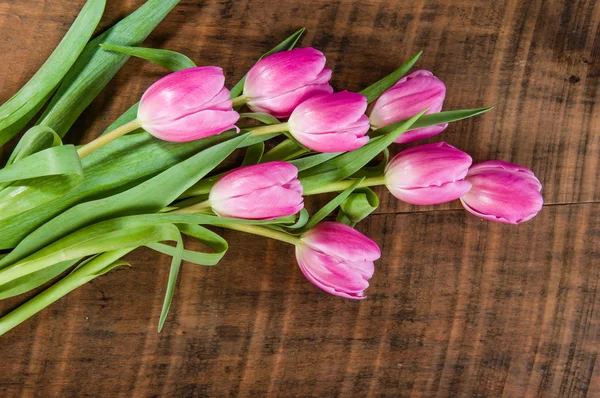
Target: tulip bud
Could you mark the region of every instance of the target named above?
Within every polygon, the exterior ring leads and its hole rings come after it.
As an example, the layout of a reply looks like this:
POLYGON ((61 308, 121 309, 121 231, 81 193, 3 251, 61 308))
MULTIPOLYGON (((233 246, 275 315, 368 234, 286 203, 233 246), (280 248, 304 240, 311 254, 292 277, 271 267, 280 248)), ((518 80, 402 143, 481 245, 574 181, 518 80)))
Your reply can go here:
POLYGON ((246 219, 267 220, 295 214, 303 208, 302 185, 297 178, 298 170, 294 165, 285 162, 275 161, 266 163, 241 167, 226 174, 214 184, 209 195, 209 202, 214 212, 221 216, 246 219))
MULTIPOLYGON (((426 114, 437 113, 441 111, 446 91, 444 83, 428 71, 420 70, 402 78, 395 85, 380 96, 375 103, 370 113, 370 123, 375 128, 380 128, 414 116, 428 107, 426 114)), ((440 133, 447 127, 447 123, 437 125, 404 132, 395 142, 400 143, 407 143, 431 137, 440 133)))
POLYGON ((238 113, 232 110, 232 103, 229 97, 229 92, 224 86, 225 78, 221 68, 212 66, 186 69, 169 74, 156 82, 146 90, 141 99, 137 117, 142 127, 151 134, 160 139, 173 142, 186 142, 218 134, 233 128, 239 117, 238 113))
POLYGON ((385 171, 385 183, 390 192, 397 198, 408 203, 420 205, 438 204, 448 202, 459 198, 469 191, 471 184, 465 178, 472 162, 472 157, 445 142, 431 144, 423 145, 407 149, 395 156, 388 164, 385 171))
POLYGON ((300 104, 293 112, 288 121, 289 131, 297 141, 309 149, 320 152, 342 152, 354 150, 361 147, 368 142, 369 138, 366 134, 369 130, 369 119, 364 113, 367 106, 367 99, 363 95, 346 91, 336 93, 319 95, 311 98, 300 104))
POLYGON ((296 245, 296 256, 300 268, 309 281, 321 289, 331 294, 352 299, 362 299, 366 298, 364 291, 369 285, 368 281, 374 274, 374 261, 380 258, 381 254, 380 250, 376 243, 356 230, 344 224, 333 222, 322 222, 301 236, 301 244, 296 245))
POLYGON ((466 210, 477 216, 488 220, 511 224, 518 224, 531 219, 541 210, 543 203, 543 198, 540 192, 542 187, 540 182, 531 170, 515 164, 497 160, 481 162, 471 167, 466 178, 472 185, 471 190, 461 197, 461 201, 466 210))
POLYGON ((279 52, 266 57, 256 63, 248 73, 244 86, 243 95, 246 99, 247 104, 254 112, 266 112, 280 118, 288 117, 297 106, 305 100, 317 94, 332 93, 333 89, 328 83, 333 72, 325 67, 326 59, 322 52, 310 47, 308 48, 298 48, 288 51, 279 52))

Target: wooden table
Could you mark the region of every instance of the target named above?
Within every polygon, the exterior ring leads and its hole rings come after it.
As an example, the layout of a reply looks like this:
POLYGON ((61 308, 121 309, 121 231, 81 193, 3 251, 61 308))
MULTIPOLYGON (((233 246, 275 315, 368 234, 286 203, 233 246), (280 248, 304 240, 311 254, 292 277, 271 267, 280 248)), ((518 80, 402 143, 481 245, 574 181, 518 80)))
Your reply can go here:
MULTIPOLYGON (((241 77, 259 55, 302 25, 308 29, 301 43, 323 49, 334 72, 333 85, 338 89, 358 90, 383 76, 419 50, 425 51, 417 67, 434 71, 448 86, 445 110, 496 105, 486 116, 452 124, 439 138, 470 153, 476 161, 497 158, 531 167, 544 184, 545 207, 536 219, 517 227, 485 222, 466 213, 457 202, 439 206, 416 207, 402 204, 380 189, 381 207, 359 227, 383 248, 366 301, 354 302, 325 294, 307 282, 295 264, 293 249, 285 244, 224 231, 232 247, 222 263, 211 269, 185 263, 169 318, 162 334, 156 332, 170 258, 140 249, 128 257, 134 268, 117 270, 90 283, 0 339, 0 396, 209 396, 396 397, 400 396, 557 397, 600 396, 600 299, 597 294, 600 280, 600 191, 598 172, 600 141, 600 3, 593 0, 371 1, 267 0, 187 0, 172 12, 144 44, 184 52, 199 64, 223 66, 231 84, 241 77)), ((68 28, 84 0, 0 0, 0 96, 7 100, 39 67, 68 28)), ((76 124, 67 141, 89 140, 138 99, 149 84, 165 73, 163 69, 133 58, 76 124)), ((139 6, 143 0, 108 1, 103 29, 139 6)), ((24 300, 22 296, 0 303, 2 314, 24 300)), ((312 210, 326 201, 328 196, 308 201, 312 210)))

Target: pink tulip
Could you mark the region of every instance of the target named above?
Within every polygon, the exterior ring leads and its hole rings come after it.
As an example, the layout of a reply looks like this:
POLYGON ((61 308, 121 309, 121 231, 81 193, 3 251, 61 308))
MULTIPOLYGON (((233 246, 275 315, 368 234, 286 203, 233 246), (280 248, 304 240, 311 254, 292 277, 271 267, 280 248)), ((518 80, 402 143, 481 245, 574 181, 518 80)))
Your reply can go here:
POLYGON ((387 166, 385 172, 385 180, 387 188, 397 198, 408 203, 420 205, 438 204, 456 200, 468 192, 471 187, 471 183, 464 180, 472 163, 472 158, 467 154, 446 143, 442 142, 414 147, 403 151, 394 157, 387 166))
POLYGON ((466 178, 472 185, 471 190, 460 199, 466 210, 477 216, 488 220, 511 224, 518 224, 531 219, 542 209, 543 198, 540 192, 542 187, 540 182, 531 170, 515 164, 497 160, 481 162, 471 167, 466 178))
POLYGON ((305 100, 317 94, 332 93, 333 89, 328 83, 333 72, 325 67, 326 59, 322 52, 310 47, 308 48, 298 48, 288 51, 279 52, 266 57, 256 63, 249 72, 246 78, 243 94, 247 100, 247 104, 254 112, 266 112, 280 118, 288 117, 297 106, 305 100))
POLYGON ((238 113, 232 110, 232 103, 229 97, 229 92, 224 86, 225 79, 222 69, 218 67, 210 66, 186 69, 167 75, 150 86, 143 95, 138 110, 138 118, 142 127, 151 134, 160 139, 173 142, 186 142, 218 134, 233 128, 239 117, 238 113))
POLYGON ((295 214, 303 208, 302 185, 297 178, 298 170, 294 165, 285 162, 275 161, 254 165, 241 167, 226 174, 214 184, 209 195, 209 201, 214 212, 221 216, 247 219, 268 220, 295 214))
POLYGON ((380 250, 376 243, 359 232, 344 224, 333 222, 323 222, 302 235, 300 244, 296 246, 296 256, 300 268, 309 281, 321 289, 331 294, 352 299, 363 299, 367 296, 363 293, 369 285, 368 281, 374 274, 374 261, 380 258, 381 254, 380 250))
MULTIPOLYGON (((371 125, 377 129, 414 116, 424 109, 429 108, 426 114, 437 113, 441 111, 446 91, 444 83, 428 71, 420 70, 402 78, 391 88, 382 94, 375 103, 370 113, 371 125)), ((431 137, 440 133, 447 127, 447 123, 409 131, 401 135, 395 142, 400 143, 407 143, 431 137)))
POLYGON ((297 141, 309 149, 320 152, 341 152, 350 151, 361 147, 368 142, 369 138, 365 135, 369 130, 369 119, 364 113, 367 106, 367 99, 363 95, 346 91, 336 93, 319 95, 311 98, 300 104, 293 112, 288 121, 289 131, 297 141))

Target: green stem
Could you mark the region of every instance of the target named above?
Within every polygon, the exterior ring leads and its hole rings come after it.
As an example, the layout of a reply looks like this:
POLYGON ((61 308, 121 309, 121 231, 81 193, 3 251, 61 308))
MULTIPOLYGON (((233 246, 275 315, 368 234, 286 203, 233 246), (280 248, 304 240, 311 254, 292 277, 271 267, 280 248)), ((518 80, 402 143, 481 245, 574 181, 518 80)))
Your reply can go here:
POLYGON ((102 135, 89 143, 81 147, 77 151, 80 158, 84 158, 96 150, 104 146, 118 138, 124 135, 141 127, 140 121, 136 119, 119 127, 107 133, 102 135))
POLYGON ((135 248, 129 248, 104 253, 74 271, 50 287, 23 304, 0 319, 0 336, 18 325, 64 296, 98 276, 101 275, 103 270, 109 265, 134 249, 135 248))
POLYGON ((301 244, 301 240, 296 237, 286 233, 274 230, 256 225, 244 224, 222 224, 221 227, 234 230, 252 234, 270 238, 295 245, 301 244))
POLYGON ((209 200, 207 200, 202 202, 186 207, 171 211, 170 213, 178 213, 191 214, 198 213, 211 208, 211 205, 209 200))
POLYGON ((247 103, 247 97, 243 95, 230 99, 232 100, 232 106, 233 108, 237 108, 241 107, 247 103))
POLYGON ((279 133, 286 131, 289 131, 288 123, 278 123, 280 124, 267 125, 249 128, 245 131, 252 131, 251 136, 257 136, 270 134, 279 133))
MULTIPOLYGON (((307 196, 332 192, 338 192, 343 191, 352 185, 357 181, 351 179, 349 180, 344 180, 324 186, 313 189, 309 191, 305 191, 302 195, 307 196)), ((372 186, 385 185, 385 175, 375 177, 365 178, 356 188, 368 187, 372 186)))

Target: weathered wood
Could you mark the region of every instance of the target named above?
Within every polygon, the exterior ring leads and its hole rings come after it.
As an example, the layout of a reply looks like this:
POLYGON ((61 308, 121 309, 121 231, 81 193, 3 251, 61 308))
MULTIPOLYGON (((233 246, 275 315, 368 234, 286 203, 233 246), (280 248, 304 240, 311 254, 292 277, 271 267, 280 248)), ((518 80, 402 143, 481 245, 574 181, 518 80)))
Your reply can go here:
MULTIPOLYGON (((156 330, 170 259, 145 249, 129 255, 133 269, 118 269, 87 285, 1 338, 0 389, 1 396, 119 396, 432 396, 600 396, 600 372, 595 364, 600 342, 600 302, 596 294, 600 277, 600 193, 598 172, 600 141, 600 3, 591 0, 517 1, 323 1, 261 0, 196 2, 184 0, 147 41, 145 45, 182 51, 200 64, 222 65, 232 85, 260 54, 301 25, 308 27, 302 46, 313 45, 326 53, 336 89, 358 90, 387 73, 420 49, 426 50, 417 67, 432 70, 448 85, 446 110, 495 104, 495 111, 476 119, 455 123, 431 142, 442 139, 472 154, 477 162, 493 157, 529 166, 542 179, 546 206, 536 219, 517 227, 484 222, 462 212, 458 203, 417 208, 400 203, 381 190, 382 207, 359 227, 383 247, 367 300, 358 303, 328 296, 307 282, 296 266, 291 246, 225 231, 232 248, 221 264, 211 269, 185 264, 165 330, 158 336, 156 330)), ((84 1, 48 0, 0 1, 0 100, 9 98, 41 64, 65 32, 84 1)), ((66 136, 72 143, 93 138, 134 102, 164 71, 141 60, 131 60, 66 136)), ((141 4, 142 0, 109 1, 104 28, 141 4)), ((19 297, 0 302, 1 314, 24 299, 19 297)), ((327 198, 317 198, 309 204, 314 207, 327 198)))

